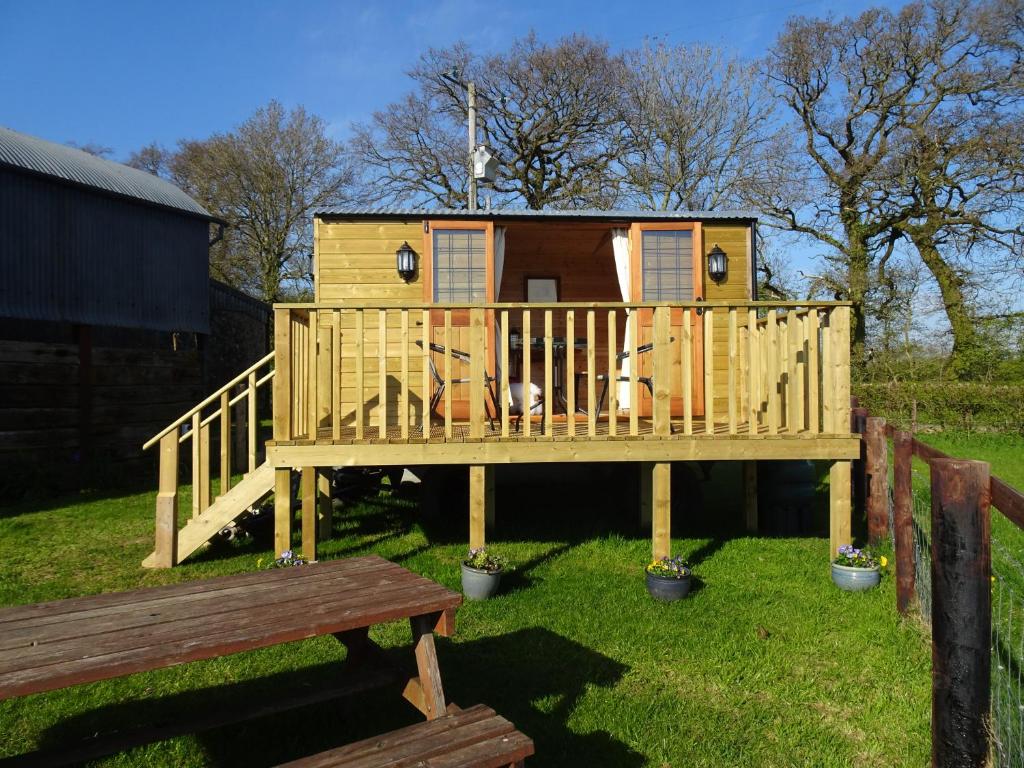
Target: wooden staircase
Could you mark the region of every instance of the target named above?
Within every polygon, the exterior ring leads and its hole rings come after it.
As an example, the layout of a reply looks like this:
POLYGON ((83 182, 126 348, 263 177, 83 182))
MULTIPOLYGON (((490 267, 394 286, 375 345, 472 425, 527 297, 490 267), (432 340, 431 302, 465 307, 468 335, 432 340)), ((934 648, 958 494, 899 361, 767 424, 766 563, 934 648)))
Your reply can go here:
POLYGON ((274 353, 270 353, 167 426, 145 444, 144 450, 159 444, 159 488, 156 503, 155 548, 142 563, 143 567, 172 567, 194 553, 222 529, 230 524, 251 507, 259 503, 273 491, 274 469, 266 463, 258 463, 260 448, 258 401, 259 390, 274 378, 274 353), (184 527, 180 527, 178 511, 179 483, 179 446, 191 442, 192 515, 184 527), (236 444, 245 444, 249 470, 237 485, 231 486, 231 474, 236 444), (211 469, 214 454, 219 457, 220 495, 211 501, 211 469), (219 451, 210 451, 215 438, 219 451))
MULTIPOLYGON (((213 504, 197 517, 190 519, 183 528, 178 531, 176 560, 175 565, 192 554, 251 507, 261 502, 273 491, 274 477, 273 467, 264 462, 254 471, 246 475, 240 483, 215 500, 213 504)), ((148 568, 157 567, 157 553, 153 552, 141 564, 148 568)))

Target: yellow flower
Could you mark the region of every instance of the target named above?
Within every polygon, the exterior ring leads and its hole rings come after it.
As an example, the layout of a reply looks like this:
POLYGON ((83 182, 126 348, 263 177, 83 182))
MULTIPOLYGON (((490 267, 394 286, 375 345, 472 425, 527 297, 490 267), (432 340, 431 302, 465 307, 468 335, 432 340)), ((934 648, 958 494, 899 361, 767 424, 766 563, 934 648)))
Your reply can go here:
POLYGON ((887 566, 888 562, 887 558, 885 556, 881 556, 880 559, 880 564, 883 568, 887 566))

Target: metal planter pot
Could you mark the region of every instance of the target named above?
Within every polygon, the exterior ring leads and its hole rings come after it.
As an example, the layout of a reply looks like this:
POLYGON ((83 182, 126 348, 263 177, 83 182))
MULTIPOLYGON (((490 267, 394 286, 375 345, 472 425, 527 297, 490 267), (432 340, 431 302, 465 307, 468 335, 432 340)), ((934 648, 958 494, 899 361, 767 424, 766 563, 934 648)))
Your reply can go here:
POLYGON ((472 568, 463 563, 461 567, 462 577, 462 587, 465 597, 470 600, 486 600, 496 593, 500 584, 502 571, 491 572, 472 568))
POLYGON ((880 567, 866 568, 845 566, 833 563, 831 567, 832 579, 836 586, 845 591, 863 591, 876 587, 880 582, 880 567))
POLYGON ((662 602, 671 602, 681 599, 689 593, 691 585, 691 575, 683 578, 666 578, 645 572, 647 590, 651 597, 662 602))

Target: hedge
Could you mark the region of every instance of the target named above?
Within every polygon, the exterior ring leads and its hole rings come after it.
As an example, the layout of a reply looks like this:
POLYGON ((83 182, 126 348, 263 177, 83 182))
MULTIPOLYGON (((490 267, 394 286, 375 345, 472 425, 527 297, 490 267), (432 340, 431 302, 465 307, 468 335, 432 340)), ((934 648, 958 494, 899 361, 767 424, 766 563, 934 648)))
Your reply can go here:
POLYGON ((997 430, 1024 433, 1024 384, 995 385, 984 383, 934 382, 894 382, 882 384, 855 384, 852 391, 858 398, 861 406, 866 407, 872 415, 883 416, 892 424, 906 428, 910 428, 916 402, 916 424, 917 428, 970 431, 988 431, 997 430))

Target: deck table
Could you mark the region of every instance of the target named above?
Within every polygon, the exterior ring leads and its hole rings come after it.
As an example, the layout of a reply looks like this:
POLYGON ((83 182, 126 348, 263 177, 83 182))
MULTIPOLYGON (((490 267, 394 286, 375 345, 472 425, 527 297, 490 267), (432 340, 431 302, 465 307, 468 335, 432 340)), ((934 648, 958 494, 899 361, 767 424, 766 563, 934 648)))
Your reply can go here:
POLYGON ((462 600, 461 595, 380 557, 367 556, 130 591, 0 609, 0 700, 324 635, 333 634, 349 649, 348 662, 372 667, 379 650, 367 636, 371 625, 408 619, 412 627, 417 675, 407 681, 403 695, 430 720, 445 715, 446 703, 432 633, 450 636, 454 630, 454 613, 462 600))

